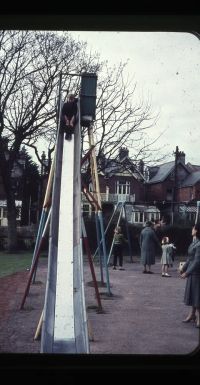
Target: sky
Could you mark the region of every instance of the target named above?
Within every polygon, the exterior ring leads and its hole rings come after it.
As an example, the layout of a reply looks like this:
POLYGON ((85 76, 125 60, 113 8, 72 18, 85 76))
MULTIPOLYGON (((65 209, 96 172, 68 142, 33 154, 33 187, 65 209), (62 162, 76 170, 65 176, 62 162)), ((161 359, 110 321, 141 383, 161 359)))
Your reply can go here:
POLYGON ((70 31, 71 35, 76 39, 86 41, 91 52, 100 52, 100 60, 108 60, 108 65, 112 66, 118 63, 129 61, 124 73, 133 79, 132 84, 137 83, 136 90, 138 97, 150 98, 151 108, 154 113, 159 113, 159 118, 155 127, 152 127, 149 133, 152 138, 157 138, 162 131, 163 133, 156 144, 158 146, 166 145, 165 150, 169 155, 166 161, 174 160, 173 152, 176 150, 176 146, 186 154, 186 163, 200 164, 200 54, 200 41, 196 36, 190 33, 180 32, 126 32, 70 31))

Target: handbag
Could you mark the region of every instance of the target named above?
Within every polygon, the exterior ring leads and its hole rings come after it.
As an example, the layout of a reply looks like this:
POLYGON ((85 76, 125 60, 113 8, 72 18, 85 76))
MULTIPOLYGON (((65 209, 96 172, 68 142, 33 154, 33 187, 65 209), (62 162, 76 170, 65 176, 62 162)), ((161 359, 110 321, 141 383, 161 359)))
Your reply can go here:
POLYGON ((185 263, 186 262, 179 262, 179 266, 178 269, 180 272, 182 268, 185 263))

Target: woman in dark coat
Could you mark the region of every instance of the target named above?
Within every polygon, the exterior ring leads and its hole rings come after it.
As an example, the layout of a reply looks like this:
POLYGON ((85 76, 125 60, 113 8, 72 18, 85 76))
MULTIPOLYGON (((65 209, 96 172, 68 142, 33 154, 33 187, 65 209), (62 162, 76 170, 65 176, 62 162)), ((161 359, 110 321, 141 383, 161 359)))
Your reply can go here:
POLYGON ((153 228, 152 229, 153 224, 151 221, 147 221, 145 225, 145 227, 141 232, 140 237, 141 257, 141 262, 144 266, 144 270, 143 273, 153 273, 151 270, 151 265, 155 264, 155 257, 157 248, 159 248, 159 250, 161 250, 161 246, 159 242, 159 240, 153 228), (147 271, 146 266, 148 266, 148 270, 147 271))
POLYGON ((192 306, 191 310, 186 318, 183 322, 189 322, 196 319, 196 327, 200 328, 200 224, 195 224, 192 229, 193 240, 188 249, 188 257, 185 263, 182 267, 180 271, 182 278, 187 278, 184 297, 184 303, 188 306, 192 306))

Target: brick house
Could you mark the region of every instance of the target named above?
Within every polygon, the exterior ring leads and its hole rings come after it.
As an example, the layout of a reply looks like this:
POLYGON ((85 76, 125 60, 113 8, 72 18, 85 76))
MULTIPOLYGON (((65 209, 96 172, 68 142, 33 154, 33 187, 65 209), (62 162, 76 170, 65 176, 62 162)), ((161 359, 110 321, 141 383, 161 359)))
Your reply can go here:
POLYGON ((200 199, 200 166, 192 165, 188 162, 187 166, 190 171, 191 172, 183 182, 181 186, 182 187, 178 189, 178 200, 182 202, 199 201, 200 199))
MULTIPOLYGON (((142 161, 137 165, 133 163, 129 156, 129 152, 127 148, 121 148, 117 157, 113 159, 107 159, 103 156, 101 160, 101 170, 98 175, 102 202, 102 209, 109 205, 111 209, 120 202, 126 202, 126 209, 127 219, 131 222, 143 223, 147 220, 153 217, 158 218, 159 216, 159 211, 155 206, 144 204, 145 198, 145 188, 144 165, 142 161)), ((82 194, 83 211, 91 215, 91 210, 90 206, 84 198, 84 195, 82 194)))
POLYGON ((148 178, 146 184, 146 196, 145 194, 146 201, 153 201, 160 210, 162 214, 167 214, 171 216, 173 211, 177 217, 185 216, 184 219, 189 219, 189 221, 194 221, 197 209, 197 201, 200 200, 200 166, 194 165, 190 163, 185 164, 185 153, 180 151, 177 154, 177 158, 173 161, 156 166, 147 168, 148 178))
POLYGON ((107 193, 109 201, 114 202, 122 201, 131 202, 144 202, 144 185, 145 179, 142 170, 142 163, 139 168, 135 165, 129 157, 128 149, 124 148, 121 148, 118 155, 115 159, 111 159, 105 162, 105 166, 103 170, 99 175, 99 179, 100 189, 101 193, 107 193))

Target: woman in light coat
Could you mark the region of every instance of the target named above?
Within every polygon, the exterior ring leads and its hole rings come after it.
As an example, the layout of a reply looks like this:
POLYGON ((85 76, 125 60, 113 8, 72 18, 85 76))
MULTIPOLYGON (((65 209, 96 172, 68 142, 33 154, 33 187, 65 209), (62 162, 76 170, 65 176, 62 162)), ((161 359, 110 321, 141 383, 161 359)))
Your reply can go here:
POLYGON ((184 302, 187 306, 191 306, 191 309, 187 317, 182 321, 185 322, 196 321, 196 327, 200 328, 200 224, 195 224, 192 229, 192 234, 193 240, 188 249, 188 257, 185 263, 182 267, 180 271, 181 277, 187 279, 186 284, 184 298, 184 302))

